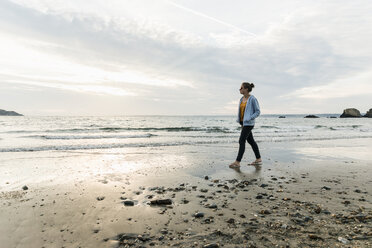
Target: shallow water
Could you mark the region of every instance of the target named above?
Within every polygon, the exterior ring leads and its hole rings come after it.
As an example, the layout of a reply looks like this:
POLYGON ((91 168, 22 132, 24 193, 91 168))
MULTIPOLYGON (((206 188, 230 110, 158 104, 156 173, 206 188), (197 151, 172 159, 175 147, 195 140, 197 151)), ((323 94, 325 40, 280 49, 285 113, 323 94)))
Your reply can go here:
MULTIPOLYGON (((236 143, 240 133, 240 126, 235 121, 235 116, 140 116, 118 117, 0 117, 0 152, 66 151, 79 150, 112 149, 130 147, 156 147, 192 145, 201 146, 211 144, 227 144, 236 143)), ((285 118, 280 118, 276 115, 263 115, 258 118, 253 132, 257 142, 283 142, 315 140, 330 140, 345 139, 350 140, 364 138, 372 138, 372 119, 364 118, 343 119, 337 118, 326 118, 333 115, 324 115, 316 119, 308 119, 301 115, 290 115, 285 118)))

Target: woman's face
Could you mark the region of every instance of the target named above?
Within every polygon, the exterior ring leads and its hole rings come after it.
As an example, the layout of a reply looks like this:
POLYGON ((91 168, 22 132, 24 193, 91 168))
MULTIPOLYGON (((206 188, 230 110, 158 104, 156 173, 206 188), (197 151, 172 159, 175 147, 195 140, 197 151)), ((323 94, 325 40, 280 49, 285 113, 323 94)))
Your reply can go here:
POLYGON ((244 88, 244 87, 242 84, 240 88, 240 93, 244 95, 246 93, 248 93, 248 89, 244 88))

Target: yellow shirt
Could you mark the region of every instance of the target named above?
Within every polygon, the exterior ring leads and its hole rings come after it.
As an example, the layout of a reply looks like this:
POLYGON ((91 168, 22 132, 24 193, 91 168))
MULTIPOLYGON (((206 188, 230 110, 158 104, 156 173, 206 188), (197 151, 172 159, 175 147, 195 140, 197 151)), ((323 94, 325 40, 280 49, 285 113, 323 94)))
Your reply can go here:
POLYGON ((246 109, 246 103, 248 102, 244 102, 242 101, 240 105, 240 122, 242 122, 244 117, 245 107, 246 109))

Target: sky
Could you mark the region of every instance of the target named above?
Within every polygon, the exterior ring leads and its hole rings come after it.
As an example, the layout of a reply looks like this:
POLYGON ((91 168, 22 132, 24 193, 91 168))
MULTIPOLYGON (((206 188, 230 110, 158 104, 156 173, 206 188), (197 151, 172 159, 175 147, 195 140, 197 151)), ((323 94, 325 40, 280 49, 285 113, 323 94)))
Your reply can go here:
POLYGON ((342 113, 343 109, 353 107, 364 113, 372 107, 372 2, 368 0, 279 0, 135 0, 0 0, 0 109, 11 110, 27 115, 57 116, 96 115, 236 115, 240 96, 239 89, 242 82, 251 82, 255 84, 252 94, 258 99, 262 114, 299 114, 342 113))

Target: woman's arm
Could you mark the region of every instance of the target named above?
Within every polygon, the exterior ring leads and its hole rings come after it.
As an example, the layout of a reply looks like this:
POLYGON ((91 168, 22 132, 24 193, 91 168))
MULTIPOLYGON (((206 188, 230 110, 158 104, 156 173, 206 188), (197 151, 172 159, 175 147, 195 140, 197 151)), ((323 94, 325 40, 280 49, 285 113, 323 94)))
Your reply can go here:
POLYGON ((256 98, 253 98, 252 105, 254 112, 251 116, 251 120, 255 119, 256 118, 260 115, 260 109, 259 104, 256 98))

